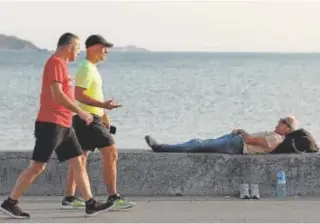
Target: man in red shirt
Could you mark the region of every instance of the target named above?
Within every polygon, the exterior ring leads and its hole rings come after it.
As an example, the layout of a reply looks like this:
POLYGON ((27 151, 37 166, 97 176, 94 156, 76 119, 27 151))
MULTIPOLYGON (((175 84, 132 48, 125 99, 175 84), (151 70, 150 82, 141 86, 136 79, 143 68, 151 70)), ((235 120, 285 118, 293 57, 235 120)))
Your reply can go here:
POLYGON ((79 38, 75 35, 71 33, 65 33, 59 39, 56 52, 48 59, 45 65, 42 78, 42 84, 40 100, 40 109, 35 124, 35 136, 36 140, 31 162, 30 166, 21 173, 10 195, 1 205, 0 210, 11 217, 18 218, 30 218, 30 215, 22 210, 18 205, 18 200, 29 187, 36 178, 43 172, 50 157, 53 151, 55 151, 60 162, 69 161, 73 169, 76 181, 83 198, 86 200, 86 215, 92 215, 99 211, 111 209, 115 203, 110 202, 106 203, 102 203, 95 200, 92 195, 90 184, 86 168, 82 165, 83 155, 83 151, 72 127, 72 117, 74 112, 89 125, 93 120, 92 115, 78 108, 74 103, 72 80, 69 74, 68 67, 68 63, 75 60, 80 50, 79 38))

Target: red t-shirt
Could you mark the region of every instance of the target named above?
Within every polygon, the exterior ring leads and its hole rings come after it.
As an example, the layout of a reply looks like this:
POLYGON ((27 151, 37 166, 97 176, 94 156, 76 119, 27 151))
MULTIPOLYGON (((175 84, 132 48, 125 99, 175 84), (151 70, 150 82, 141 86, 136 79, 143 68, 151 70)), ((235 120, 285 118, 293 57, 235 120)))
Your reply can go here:
POLYGON ((72 80, 69 74, 68 67, 66 61, 56 56, 51 56, 47 61, 44 68, 42 80, 42 85, 40 99, 40 109, 36 120, 39 121, 54 123, 66 127, 71 127, 72 123, 72 117, 73 113, 69 110, 64 107, 60 104, 53 98, 50 85, 51 86, 53 83, 58 82, 62 84, 62 89, 66 96, 73 100, 74 100, 73 91, 72 80))

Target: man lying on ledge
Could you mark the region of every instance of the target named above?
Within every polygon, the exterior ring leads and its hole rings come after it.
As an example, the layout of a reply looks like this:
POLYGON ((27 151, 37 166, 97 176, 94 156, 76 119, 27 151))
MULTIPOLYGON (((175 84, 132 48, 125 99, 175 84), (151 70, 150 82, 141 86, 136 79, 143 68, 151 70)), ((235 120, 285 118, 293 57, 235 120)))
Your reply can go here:
POLYGON ((184 143, 178 144, 160 144, 155 140, 149 136, 145 136, 146 143, 149 145, 154 152, 207 152, 216 153, 239 154, 266 153, 270 153, 281 143, 282 143, 286 135, 296 130, 297 128, 297 120, 292 116, 288 116, 279 120, 273 132, 269 132, 267 131, 255 133, 250 134, 244 130, 240 129, 233 130, 231 134, 227 134, 215 139, 208 139, 202 140, 198 139, 194 139, 184 143))

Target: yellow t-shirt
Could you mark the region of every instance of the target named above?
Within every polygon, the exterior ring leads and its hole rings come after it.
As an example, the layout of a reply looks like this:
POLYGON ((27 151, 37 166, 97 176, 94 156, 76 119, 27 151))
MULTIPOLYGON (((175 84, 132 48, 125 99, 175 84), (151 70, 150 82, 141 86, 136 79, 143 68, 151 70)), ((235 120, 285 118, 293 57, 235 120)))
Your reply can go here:
MULTIPOLYGON (((80 65, 76 74, 75 82, 75 86, 77 86, 86 89, 85 94, 96 100, 100 101, 104 101, 104 97, 102 87, 102 79, 100 74, 96 66, 89 61, 88 60, 84 60, 80 65)), ((104 109, 103 108, 95 107, 81 103, 81 102, 77 101, 77 105, 83 110, 96 115, 101 117, 104 113, 104 109)))

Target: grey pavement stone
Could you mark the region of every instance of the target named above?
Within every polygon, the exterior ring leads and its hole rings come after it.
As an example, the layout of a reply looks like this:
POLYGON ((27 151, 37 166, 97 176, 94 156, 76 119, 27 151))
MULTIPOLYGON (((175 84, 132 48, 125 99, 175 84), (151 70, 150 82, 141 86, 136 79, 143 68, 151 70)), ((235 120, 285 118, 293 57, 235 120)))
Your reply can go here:
POLYGON ((129 197, 129 199, 134 201, 138 204, 133 208, 129 210, 119 211, 110 211, 101 213, 94 217, 84 218, 84 209, 72 210, 60 210, 61 197, 23 197, 21 200, 21 207, 31 213, 31 220, 18 220, 5 217, 0 211, 0 223, 14 223, 94 223, 109 223, 113 222, 122 223, 167 223, 172 222, 176 223, 209 222, 230 222, 234 223, 245 222, 251 223, 268 222, 278 223, 291 222, 319 222, 320 216, 318 210, 320 206, 320 198, 290 198, 283 200, 277 200, 273 198, 267 198, 259 200, 242 200, 234 198, 208 197, 129 197))

